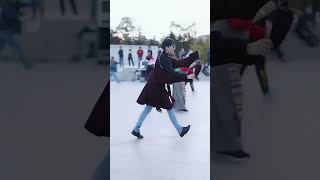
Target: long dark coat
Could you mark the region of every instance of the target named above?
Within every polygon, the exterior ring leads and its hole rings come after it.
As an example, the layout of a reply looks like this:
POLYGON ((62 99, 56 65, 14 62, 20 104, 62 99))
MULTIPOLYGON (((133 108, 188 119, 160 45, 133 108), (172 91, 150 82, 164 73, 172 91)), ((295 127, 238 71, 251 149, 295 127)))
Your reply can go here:
POLYGON ((182 74, 166 69, 160 65, 162 61, 166 61, 171 62, 171 69, 182 67, 189 67, 195 60, 199 59, 199 55, 197 51, 188 57, 184 59, 180 60, 173 58, 164 53, 156 60, 155 67, 151 72, 149 76, 148 80, 140 95, 137 100, 137 103, 144 105, 149 105, 157 108, 159 112, 161 108, 166 109, 172 109, 174 105, 174 99, 171 95, 170 89, 166 88, 166 84, 170 84, 176 82, 184 81, 188 81, 186 74, 182 74))
POLYGON ((85 125, 85 127, 88 131, 97 136, 101 136, 110 137, 110 127, 109 129, 110 123, 110 86, 109 81, 108 83, 104 89, 93 109, 89 116, 89 117, 85 125))

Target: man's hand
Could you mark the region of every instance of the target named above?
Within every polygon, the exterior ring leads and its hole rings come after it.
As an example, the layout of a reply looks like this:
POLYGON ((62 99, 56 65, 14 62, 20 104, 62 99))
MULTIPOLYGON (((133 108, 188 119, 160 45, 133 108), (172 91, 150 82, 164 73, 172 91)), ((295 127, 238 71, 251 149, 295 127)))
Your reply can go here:
POLYGON ((189 67, 190 68, 200 63, 200 61, 198 60, 194 61, 189 67))
POLYGON ((252 22, 255 23, 267 16, 271 14, 275 9, 276 11, 277 5, 274 1, 271 0, 269 1, 261 8, 260 9, 256 14, 252 22))
POLYGON ((269 39, 263 39, 250 43, 248 43, 247 48, 247 53, 250 55, 260 55, 264 56, 271 52, 272 47, 273 49, 273 44, 271 40, 269 39))
POLYGON ((195 79, 195 77, 196 77, 194 73, 187 75, 187 79, 195 79))

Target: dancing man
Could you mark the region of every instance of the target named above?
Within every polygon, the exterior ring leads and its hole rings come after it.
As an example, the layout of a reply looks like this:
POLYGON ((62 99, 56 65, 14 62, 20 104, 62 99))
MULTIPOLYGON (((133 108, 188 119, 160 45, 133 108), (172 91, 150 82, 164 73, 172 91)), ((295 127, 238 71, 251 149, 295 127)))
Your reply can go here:
POLYGON ((137 101, 140 105, 146 105, 138 120, 131 134, 139 138, 139 139, 144 137, 140 134, 140 129, 146 117, 151 111, 153 107, 156 107, 157 111, 162 112, 161 109, 162 108, 167 110, 169 117, 177 132, 182 137, 189 131, 190 125, 182 127, 177 120, 174 112, 172 109, 174 105, 175 100, 171 95, 170 88, 170 84, 176 82, 187 81, 195 78, 196 74, 193 73, 188 75, 177 72, 173 69, 180 67, 188 67, 197 60, 199 59, 199 53, 197 52, 193 53, 188 57, 182 60, 178 60, 174 53, 175 49, 175 41, 167 37, 162 43, 163 52, 157 60, 154 68, 150 74, 148 80, 137 101))

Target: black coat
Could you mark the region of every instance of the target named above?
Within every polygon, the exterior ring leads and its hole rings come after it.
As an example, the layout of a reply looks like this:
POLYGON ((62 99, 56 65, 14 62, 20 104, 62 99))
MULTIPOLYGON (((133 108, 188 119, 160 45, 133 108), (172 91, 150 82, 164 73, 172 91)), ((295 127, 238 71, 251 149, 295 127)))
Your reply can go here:
POLYGON ((108 83, 104 89, 93 109, 89 116, 89 117, 85 125, 85 127, 88 131, 97 136, 101 136, 110 137, 110 127, 109 129, 110 123, 110 86, 109 81, 108 83))
POLYGON ((183 67, 189 67, 195 60, 199 59, 199 55, 197 51, 188 57, 182 60, 178 60, 171 57, 167 53, 162 53, 159 59, 157 59, 155 66, 148 77, 148 80, 140 95, 137 100, 137 103, 144 105, 149 105, 157 108, 158 111, 160 111, 160 108, 168 109, 172 109, 175 101, 171 94, 170 90, 166 89, 165 85, 170 84, 176 82, 184 81, 188 81, 186 74, 179 73, 173 70, 176 68, 183 67))

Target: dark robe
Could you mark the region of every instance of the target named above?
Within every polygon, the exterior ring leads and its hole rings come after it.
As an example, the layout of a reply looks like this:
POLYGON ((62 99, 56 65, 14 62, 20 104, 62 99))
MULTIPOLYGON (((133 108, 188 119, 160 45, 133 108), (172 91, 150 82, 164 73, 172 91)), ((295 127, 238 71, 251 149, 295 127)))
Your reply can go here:
POLYGON ((108 81, 108 83, 104 89, 93 109, 89 116, 89 117, 85 125, 85 127, 88 131, 97 136, 102 137, 100 136, 110 137, 110 130, 109 125, 110 127, 110 84, 108 81))
POLYGON ((171 95, 170 89, 166 88, 166 84, 171 84, 175 82, 188 81, 186 74, 179 73, 174 70, 175 68, 184 67, 188 67, 196 60, 200 58, 198 52, 193 53, 188 57, 181 60, 176 59, 171 57, 164 52, 160 57, 156 60, 155 67, 150 74, 147 82, 140 95, 137 100, 137 104, 138 103, 142 105, 147 105, 151 106, 156 107, 159 112, 161 108, 166 109, 172 109, 174 105, 174 99, 171 95))

